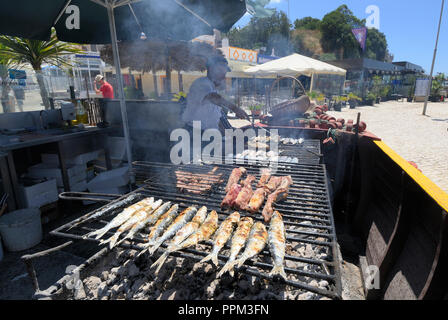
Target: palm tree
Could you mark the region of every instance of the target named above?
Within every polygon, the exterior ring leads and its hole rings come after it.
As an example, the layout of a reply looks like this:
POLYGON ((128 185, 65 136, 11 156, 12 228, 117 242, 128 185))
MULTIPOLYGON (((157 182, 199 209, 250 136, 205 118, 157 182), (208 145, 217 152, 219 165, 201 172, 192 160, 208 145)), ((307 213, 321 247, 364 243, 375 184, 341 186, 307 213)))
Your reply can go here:
POLYGON ((22 64, 29 63, 35 71, 42 99, 45 109, 49 109, 50 105, 47 91, 42 73, 42 64, 46 63, 50 65, 59 66, 70 66, 64 57, 65 55, 76 53, 81 53, 82 51, 71 44, 62 42, 57 39, 56 35, 53 31, 50 40, 46 41, 23 39, 23 38, 7 36, 0 36, 0 58, 6 59, 18 64, 22 64))
POLYGON ((0 69, 1 97, 1 102, 3 110, 4 113, 9 112, 10 108, 9 107, 9 98, 8 100, 9 93, 11 89, 11 81, 9 77, 8 69, 9 69, 15 66, 13 64, 11 60, 12 59, 8 59, 0 57, 0 69))
MULTIPOLYGON (((130 68, 132 70, 145 72, 152 71, 154 79, 155 89, 157 93, 157 78, 155 73, 160 70, 165 70, 166 76, 166 83, 165 91, 170 93, 171 75, 171 70, 178 70, 179 90, 183 91, 183 81, 181 71, 204 71, 206 68, 207 57, 218 54, 223 55, 220 51, 214 49, 210 44, 199 42, 171 41, 146 40, 142 41, 123 42, 119 43, 119 50, 121 66, 130 68)), ((111 46, 109 45, 103 48, 100 53, 101 57, 106 63, 113 64, 113 58, 111 46)))

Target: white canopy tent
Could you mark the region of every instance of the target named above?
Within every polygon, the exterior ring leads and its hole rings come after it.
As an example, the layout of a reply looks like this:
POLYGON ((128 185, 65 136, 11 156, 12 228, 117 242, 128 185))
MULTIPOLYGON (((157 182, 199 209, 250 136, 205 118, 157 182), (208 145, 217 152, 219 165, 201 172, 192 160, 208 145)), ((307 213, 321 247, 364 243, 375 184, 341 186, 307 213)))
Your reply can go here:
MULTIPOLYGON (((246 69, 245 73, 259 76, 263 76, 275 74, 281 76, 292 76, 303 75, 312 77, 316 74, 329 74, 345 76, 347 71, 346 70, 327 63, 295 53, 294 54, 253 67, 246 69)), ((312 88, 313 79, 311 82, 311 92, 312 88)))

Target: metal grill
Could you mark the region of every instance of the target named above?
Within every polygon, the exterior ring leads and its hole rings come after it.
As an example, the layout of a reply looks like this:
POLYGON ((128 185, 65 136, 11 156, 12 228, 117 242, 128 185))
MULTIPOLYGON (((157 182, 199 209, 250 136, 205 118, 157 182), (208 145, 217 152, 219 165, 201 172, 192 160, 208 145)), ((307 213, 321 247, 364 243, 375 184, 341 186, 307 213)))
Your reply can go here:
POLYGON ((279 152, 281 156, 286 156, 295 157, 299 159, 299 164, 307 164, 314 165, 319 164, 322 156, 321 151, 320 140, 308 139, 299 145, 295 145, 279 144, 279 152))
MULTIPOLYGON (((341 287, 340 274, 333 217, 328 194, 325 165, 302 165, 280 164, 276 176, 291 175, 293 182, 287 200, 274 206, 282 214, 286 228, 287 250, 285 257, 285 271, 288 276, 287 285, 337 299, 341 297, 341 287), (304 256, 297 248, 308 245, 324 254, 324 258, 304 256), (325 280, 329 283, 328 290, 310 285, 311 280, 325 280)), ((54 230, 51 234, 82 240, 84 235, 103 226, 125 207, 140 200, 145 197, 150 196, 179 204, 180 210, 192 205, 198 206, 206 205, 209 210, 217 210, 220 222, 233 212, 220 210, 220 204, 225 195, 224 189, 232 169, 241 164, 197 165, 190 164, 177 166, 164 163, 134 162, 136 176, 145 181, 143 186, 129 194, 105 206, 54 230), (207 173, 217 166, 216 174, 222 174, 223 182, 215 185, 205 194, 180 193, 176 186, 176 169, 196 173, 207 173), (87 219, 99 210, 107 211, 100 218, 87 219), (128 196, 138 196, 127 202, 128 196)), ((258 277, 275 281, 268 274, 273 267, 270 254, 267 246, 258 256, 246 262, 240 271, 258 277)), ((208 250, 200 250, 191 248, 171 254, 174 256, 191 259, 198 261, 211 251, 212 242, 208 241, 204 243, 208 250)), ((120 246, 139 250, 148 233, 143 231, 128 242, 123 242, 120 246)), ((244 164, 245 168, 259 179, 261 166, 253 164, 244 164)), ((261 214, 250 214, 240 210, 241 216, 249 216, 257 221, 263 221, 261 214)), ((226 246, 219 256, 220 267, 224 265, 227 259, 226 246)), ((160 250, 164 250, 167 244, 163 244, 160 250)), ((100 241, 89 238, 86 239, 92 241, 100 241)), ((112 235, 113 230, 107 234, 112 235)))

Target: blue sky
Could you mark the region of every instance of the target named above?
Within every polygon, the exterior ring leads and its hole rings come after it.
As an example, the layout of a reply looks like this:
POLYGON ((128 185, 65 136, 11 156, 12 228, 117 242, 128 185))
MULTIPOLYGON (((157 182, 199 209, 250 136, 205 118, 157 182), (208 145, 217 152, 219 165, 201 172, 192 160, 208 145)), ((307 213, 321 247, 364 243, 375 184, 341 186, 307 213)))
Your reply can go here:
MULTIPOLYGON (((327 13, 335 9, 342 4, 346 4, 358 18, 367 18, 366 8, 370 5, 376 5, 380 11, 380 31, 386 34, 390 52, 394 55, 394 61, 408 61, 422 66, 429 75, 433 56, 441 5, 441 0, 349 0, 342 1, 336 0, 319 0, 315 1, 303 0, 289 0, 289 17, 292 23, 295 19, 309 16, 321 19, 327 13)), ((448 2, 446 2, 443 15, 436 61, 434 71, 434 75, 438 72, 448 73, 448 2)), ((288 0, 272 0, 268 7, 288 12, 288 0)), ((247 14, 237 22, 236 26, 244 26, 250 19, 250 15, 247 14)))

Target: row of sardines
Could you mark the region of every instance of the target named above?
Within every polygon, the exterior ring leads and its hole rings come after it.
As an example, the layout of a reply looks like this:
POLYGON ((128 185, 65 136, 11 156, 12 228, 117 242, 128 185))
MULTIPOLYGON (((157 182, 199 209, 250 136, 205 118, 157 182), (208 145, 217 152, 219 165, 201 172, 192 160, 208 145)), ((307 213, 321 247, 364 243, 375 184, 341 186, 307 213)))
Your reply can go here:
POLYGON ((219 226, 218 213, 214 210, 209 212, 205 206, 198 209, 192 205, 179 213, 179 205, 148 197, 128 207, 116 216, 105 227, 89 233, 84 237, 93 237, 100 240, 109 230, 116 229, 115 233, 108 239, 100 241, 112 248, 127 239, 132 239, 136 233, 150 226, 150 232, 144 247, 139 256, 147 251, 152 255, 166 241, 167 249, 151 267, 157 267, 155 273, 157 274, 170 254, 177 251, 194 246, 213 237, 213 247, 211 253, 200 262, 212 261, 218 267, 218 254, 228 241, 231 241, 229 258, 227 262, 218 274, 218 278, 227 271, 232 275, 234 268, 242 266, 244 262, 260 253, 268 243, 274 266, 270 274, 281 277, 286 280, 286 275, 283 266, 284 262, 286 235, 282 217, 277 211, 273 214, 268 231, 262 222, 256 222, 250 217, 241 217, 239 212, 232 212, 219 226))

